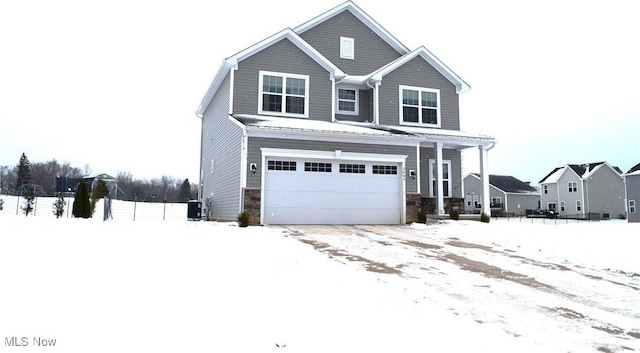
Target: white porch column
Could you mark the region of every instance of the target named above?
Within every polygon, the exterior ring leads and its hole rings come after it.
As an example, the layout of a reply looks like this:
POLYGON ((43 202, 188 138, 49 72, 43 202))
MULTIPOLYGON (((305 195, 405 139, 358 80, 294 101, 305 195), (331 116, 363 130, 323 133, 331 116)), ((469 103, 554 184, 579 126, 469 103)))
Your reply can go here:
POLYGON ((438 215, 444 215, 445 213, 444 207, 443 176, 443 171, 442 160, 443 162, 442 151, 443 146, 442 142, 435 142, 436 156, 436 168, 435 166, 436 173, 435 177, 436 181, 436 211, 438 215))
POLYGON ((481 202, 482 208, 482 212, 490 216, 490 192, 489 183, 488 160, 488 146, 484 145, 479 146, 480 170, 480 175, 482 191, 481 202))

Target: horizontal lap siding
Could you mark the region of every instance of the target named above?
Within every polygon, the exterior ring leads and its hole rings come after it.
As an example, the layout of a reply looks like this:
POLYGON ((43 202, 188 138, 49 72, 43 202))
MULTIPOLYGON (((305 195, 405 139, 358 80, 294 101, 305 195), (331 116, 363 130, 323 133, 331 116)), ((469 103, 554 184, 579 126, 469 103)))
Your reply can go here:
POLYGON ((628 213, 628 218, 629 222, 640 222, 640 175, 630 175, 626 177, 626 195, 627 209, 629 200, 635 201, 635 213, 628 213))
POLYGON ((301 37, 342 70, 349 75, 362 75, 369 74, 400 57, 400 54, 347 10, 341 13, 312 28, 301 34, 301 37), (355 51, 354 59, 340 59, 340 36, 353 38, 355 51))
POLYGON ((231 220, 236 219, 239 210, 240 200, 240 193, 242 130, 228 119, 229 101, 229 75, 227 77, 214 97, 211 104, 205 113, 203 119, 201 149, 201 167, 203 171, 202 189, 203 207, 207 208, 207 198, 211 198, 211 215, 214 219, 231 220), (214 159, 214 170, 211 174, 211 163, 214 159))
POLYGON ((609 213, 613 219, 625 214, 625 188, 623 180, 619 175, 606 165, 602 165, 587 181, 587 191, 585 195, 588 199, 588 212, 601 213, 609 213))
MULTIPOLYGON (((258 163, 258 168, 255 174, 249 172, 247 176, 247 187, 261 188, 261 165, 262 157, 261 148, 280 148, 285 149, 308 150, 332 151, 339 150, 345 152, 385 154, 407 155, 405 167, 407 171, 411 169, 416 169, 416 148, 404 146, 390 146, 367 144, 341 143, 332 142, 301 140, 289 140, 262 138, 249 138, 248 158, 248 163, 258 163)), ((407 177, 406 192, 417 192, 416 181, 407 177)))
POLYGON ((259 70, 283 73, 309 75, 309 118, 317 120, 331 121, 332 97, 332 82, 327 71, 303 52, 288 39, 284 39, 240 62, 235 75, 234 88, 234 114, 258 114, 259 70))
POLYGON ((427 88, 440 89, 441 119, 441 128, 451 130, 460 130, 459 115, 459 97, 453 84, 443 76, 421 57, 417 57, 385 76, 383 78, 379 94, 380 124, 385 125, 398 125, 400 121, 400 102, 399 86, 403 85, 427 88))

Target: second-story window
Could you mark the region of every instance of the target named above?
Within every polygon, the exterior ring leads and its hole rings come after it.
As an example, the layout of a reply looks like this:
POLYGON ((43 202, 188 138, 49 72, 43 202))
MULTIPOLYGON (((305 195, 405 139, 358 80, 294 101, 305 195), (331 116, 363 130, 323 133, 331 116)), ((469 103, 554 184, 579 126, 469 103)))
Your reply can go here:
POLYGON ((568 191, 571 192, 577 192, 577 182, 568 182, 568 191))
POLYGON ((440 127, 440 91, 436 89, 423 88, 406 86, 400 86, 400 123, 405 124, 422 125, 440 127))
POLYGON ((258 113, 265 114, 300 117, 308 117, 308 92, 309 78, 305 75, 300 75, 260 71, 259 87, 260 88, 258 113))
POLYGON ((354 89, 338 88, 337 93, 337 112, 341 114, 358 115, 358 90, 354 89))

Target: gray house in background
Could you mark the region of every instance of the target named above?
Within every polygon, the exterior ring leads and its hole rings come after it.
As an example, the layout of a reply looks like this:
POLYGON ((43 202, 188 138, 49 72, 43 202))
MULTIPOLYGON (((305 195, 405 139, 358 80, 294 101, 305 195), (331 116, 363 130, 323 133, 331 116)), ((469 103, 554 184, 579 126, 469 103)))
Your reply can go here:
POLYGON ((598 162, 586 164, 568 164, 562 167, 555 168, 540 181, 541 189, 541 208, 556 212, 561 216, 585 218, 593 216, 603 219, 626 217, 625 198, 625 187, 622 172, 618 167, 613 167, 606 162, 598 162))
POLYGON ((640 210, 638 210, 638 204, 640 201, 640 163, 630 169, 625 175, 625 191, 627 206, 627 218, 628 222, 640 222, 640 210))
POLYGON ((495 142, 492 137, 460 131, 459 95, 469 89, 468 84, 424 47, 409 50, 350 0, 297 27, 285 29, 239 52, 223 61, 195 114, 202 119, 199 196, 208 219, 234 220, 241 211, 249 211, 253 224, 398 224, 415 221, 419 210, 425 200, 431 200, 437 214, 444 214, 450 199, 462 199, 461 149, 477 148, 482 175, 487 175, 488 150, 495 142))
MULTIPOLYGON (((493 212, 500 211, 511 213, 525 214, 528 209, 533 210, 538 208, 540 200, 540 194, 539 189, 512 176, 494 175, 489 175, 490 193, 490 207, 493 212)), ((479 213, 482 208, 480 203, 482 198, 482 192, 480 174, 473 173, 466 176, 463 181, 464 185, 465 201, 464 211, 468 213, 479 213)))

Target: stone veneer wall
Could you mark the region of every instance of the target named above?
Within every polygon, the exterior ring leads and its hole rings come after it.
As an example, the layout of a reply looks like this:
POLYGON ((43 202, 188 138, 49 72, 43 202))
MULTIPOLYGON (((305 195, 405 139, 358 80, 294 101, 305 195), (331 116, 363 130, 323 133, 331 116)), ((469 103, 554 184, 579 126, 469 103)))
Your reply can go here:
MULTIPOLYGON (((244 188, 244 211, 247 211, 250 215, 250 225, 258 225, 260 222, 261 196, 261 190, 257 188, 244 188)), ((413 223, 418 221, 418 213, 423 207, 423 199, 420 193, 406 193, 406 223, 413 223)))
POLYGON ((418 214, 422 207, 422 198, 421 194, 417 193, 406 193, 406 223, 408 224, 413 223, 418 221, 418 214))
POLYGON ((248 212, 250 216, 249 225, 260 225, 261 195, 261 189, 257 188, 244 188, 244 206, 243 204, 244 211, 248 212))
MULTIPOLYGON (((444 198, 444 204, 445 212, 448 213, 453 209, 456 209, 460 211, 464 210, 464 198, 457 198, 451 197, 453 198, 444 198)), ((422 198, 422 206, 424 211, 428 214, 435 214, 436 204, 436 198, 430 197, 426 198, 422 198)))

